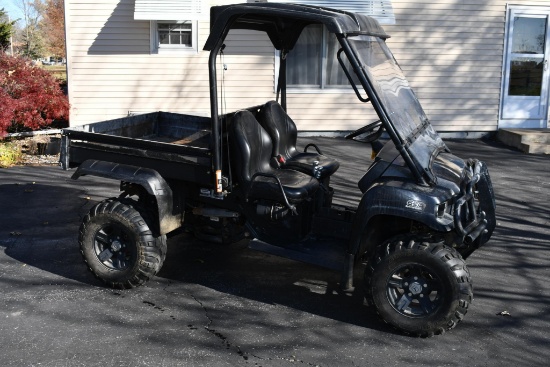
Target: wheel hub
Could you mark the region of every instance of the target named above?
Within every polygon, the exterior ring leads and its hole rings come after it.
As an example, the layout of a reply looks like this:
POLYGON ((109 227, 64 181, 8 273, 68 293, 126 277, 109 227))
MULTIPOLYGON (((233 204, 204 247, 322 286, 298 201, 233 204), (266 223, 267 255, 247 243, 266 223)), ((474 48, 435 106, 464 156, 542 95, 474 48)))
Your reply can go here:
POLYGON ((395 269, 388 279, 386 293, 388 300, 394 309, 399 313, 405 316, 412 317, 423 317, 433 313, 441 305, 442 299, 442 289, 440 285, 440 281, 432 270, 422 265, 413 263, 411 264, 405 264, 395 269))
POLYGON ((129 243, 131 235, 124 227, 118 225, 108 224, 99 229, 95 234, 94 243, 94 249, 97 257, 100 262, 109 269, 120 270, 124 270, 128 268, 132 261, 132 254, 129 248, 133 244, 129 243))
POLYGON ((114 240, 111 245, 111 250, 115 252, 119 251, 122 247, 122 243, 120 241, 116 240, 114 240))
POLYGON ((422 285, 421 284, 417 282, 413 282, 409 287, 409 291, 414 295, 417 295, 421 293, 423 289, 422 285))

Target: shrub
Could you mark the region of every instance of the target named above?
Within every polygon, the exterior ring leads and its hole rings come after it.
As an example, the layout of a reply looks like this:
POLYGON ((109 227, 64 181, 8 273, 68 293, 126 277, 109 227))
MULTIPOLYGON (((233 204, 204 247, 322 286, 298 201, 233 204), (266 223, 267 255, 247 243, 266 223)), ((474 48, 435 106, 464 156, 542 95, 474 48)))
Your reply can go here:
POLYGON ((46 71, 33 65, 27 60, 0 53, 0 138, 4 137, 8 132, 14 132, 24 130, 36 130, 48 126, 55 120, 68 119, 69 109, 68 98, 62 91, 56 79, 46 71))
POLYGON ((19 163, 22 159, 22 153, 21 146, 14 142, 0 142, 0 168, 7 168, 19 163))

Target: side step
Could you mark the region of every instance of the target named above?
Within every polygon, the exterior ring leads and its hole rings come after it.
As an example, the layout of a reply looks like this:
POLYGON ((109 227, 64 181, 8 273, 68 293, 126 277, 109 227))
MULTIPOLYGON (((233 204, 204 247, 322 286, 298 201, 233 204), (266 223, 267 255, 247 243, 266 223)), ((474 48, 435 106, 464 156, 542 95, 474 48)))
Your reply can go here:
POLYGON ((256 239, 252 239, 249 244, 249 248, 255 250, 281 257, 315 265, 325 268, 341 272, 346 269, 347 261, 345 241, 340 244, 337 240, 331 241, 314 239, 294 244, 289 244, 288 247, 282 247, 270 244, 266 242, 256 239))

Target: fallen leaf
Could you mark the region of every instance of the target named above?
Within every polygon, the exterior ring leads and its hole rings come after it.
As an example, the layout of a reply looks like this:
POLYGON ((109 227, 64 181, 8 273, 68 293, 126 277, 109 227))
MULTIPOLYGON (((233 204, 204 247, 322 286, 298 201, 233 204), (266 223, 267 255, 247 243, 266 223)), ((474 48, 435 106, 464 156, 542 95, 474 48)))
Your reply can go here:
POLYGON ((495 315, 503 316, 507 316, 509 317, 512 315, 507 311, 506 310, 501 312, 500 312, 495 315))

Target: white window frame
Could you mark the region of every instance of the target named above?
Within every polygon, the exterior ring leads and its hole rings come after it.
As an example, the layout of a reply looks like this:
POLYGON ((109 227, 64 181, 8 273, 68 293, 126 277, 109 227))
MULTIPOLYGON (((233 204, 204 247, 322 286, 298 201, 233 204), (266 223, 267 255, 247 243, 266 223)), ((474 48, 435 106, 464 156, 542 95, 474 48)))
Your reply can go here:
POLYGON ((168 54, 172 53, 181 54, 191 54, 193 55, 198 53, 198 25, 196 20, 150 20, 150 50, 151 54, 168 54), (182 23, 185 22, 191 22, 191 39, 192 43, 191 46, 183 45, 174 45, 160 44, 159 36, 158 23, 169 23, 171 24, 176 23, 182 23))

